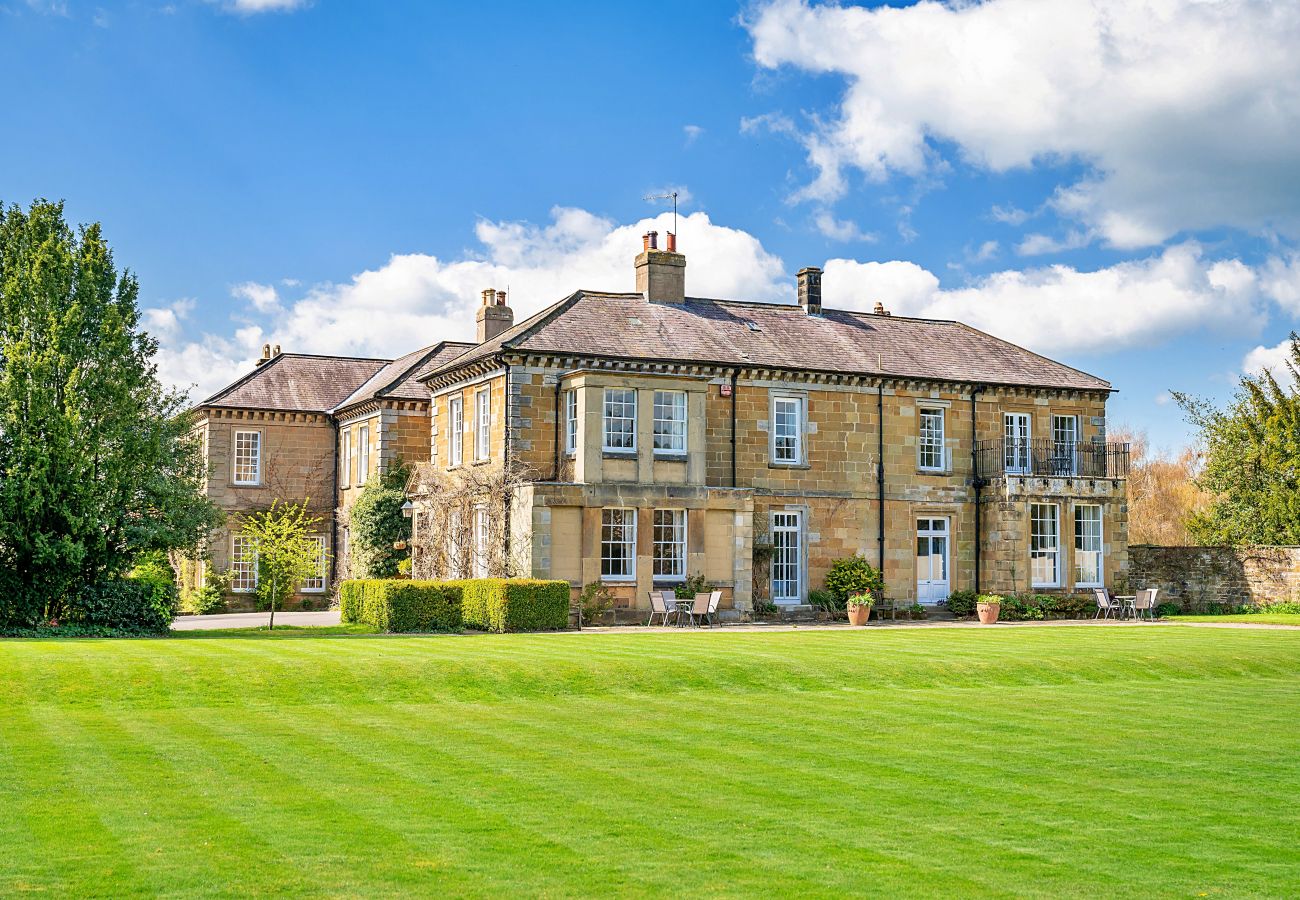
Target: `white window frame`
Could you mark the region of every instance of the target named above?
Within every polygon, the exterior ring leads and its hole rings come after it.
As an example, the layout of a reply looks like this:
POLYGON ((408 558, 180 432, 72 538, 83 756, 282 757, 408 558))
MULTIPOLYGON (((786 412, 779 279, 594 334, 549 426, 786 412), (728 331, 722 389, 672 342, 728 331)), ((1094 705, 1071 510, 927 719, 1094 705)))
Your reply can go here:
POLYGON ((570 456, 575 456, 577 451, 578 419, 578 393, 576 389, 568 389, 564 395, 565 430, 564 434, 565 444, 565 453, 570 456))
POLYGON ((637 419, 638 391, 633 388, 604 388, 602 398, 602 448, 604 452, 621 453, 635 453, 637 449, 637 419), (612 423, 627 423, 626 429, 621 427, 617 435, 620 443, 610 444, 612 423), (611 402, 618 404, 617 415, 611 415, 611 402), (620 442, 625 439, 630 440, 630 444, 624 445, 620 442), (621 395, 616 398, 612 395, 621 395))
POLYGON ((460 507, 454 507, 449 511, 446 549, 448 572, 449 578, 458 579, 464 577, 464 572, 462 523, 462 513, 460 507))
POLYGON ((655 390, 653 396, 653 447, 655 455, 680 456, 687 454, 688 445, 687 428, 689 403, 687 391, 678 390, 655 390))
POLYGON ((463 464, 463 442, 464 422, 463 395, 458 395, 449 399, 448 406, 448 466, 457 468, 463 464))
POLYGON ((341 436, 340 471, 340 486, 344 488, 350 487, 351 483, 351 429, 344 429, 341 436))
POLYGON ((803 465, 805 461, 805 432, 806 398, 802 396, 773 394, 770 403, 770 459, 773 464, 795 466, 803 465), (778 419, 787 414, 781 411, 793 409, 794 434, 783 434, 778 419), (788 448, 782 443, 786 441, 793 441, 792 446, 788 448))
POLYGON ((369 475, 370 445, 369 425, 364 424, 357 427, 358 469, 356 482, 359 486, 367 483, 369 475))
POLYGON ((600 541, 601 555, 601 580, 615 582, 634 582, 636 578, 637 548, 637 512, 636 508, 608 507, 602 509, 600 541), (613 568, 615 563, 626 563, 626 571, 606 571, 613 568), (617 556, 611 551, 619 547, 621 551, 617 556))
POLYGON ((1099 504, 1076 504, 1074 508, 1075 584, 1077 588, 1087 588, 1104 587, 1105 562, 1104 539, 1104 520, 1103 507, 1099 504), (1086 578, 1080 561, 1082 554, 1095 554, 1095 579, 1086 578), (1085 510, 1095 511, 1095 522, 1085 522, 1080 515, 1085 510), (1095 537, 1095 549, 1088 549, 1084 545, 1095 537), (1095 533, 1084 526, 1095 524, 1095 533))
POLYGON ((317 577, 306 580, 300 586, 301 593, 322 593, 326 591, 328 576, 328 549, 327 536, 322 534, 309 535, 318 544, 319 560, 317 577))
POLYGON ((491 447, 490 440, 491 418, 491 394, 490 387, 484 387, 475 392, 475 462, 486 461, 490 457, 491 447))
POLYGON ((923 406, 918 409, 918 469, 925 471, 940 472, 947 471, 949 458, 946 449, 945 437, 946 427, 944 408, 923 406), (937 429, 933 426, 937 417, 937 429))
POLYGON ((473 530, 473 560, 474 578, 487 578, 490 570, 489 559, 490 524, 487 504, 479 504, 474 507, 473 530))
POLYGON ((258 583, 258 573, 256 540, 241 534, 232 534, 230 565, 232 593, 255 593, 258 583))
POLYGON ((1004 414, 1003 447, 1003 466, 1005 474, 1028 475, 1032 468, 1032 443, 1033 425, 1031 415, 1026 413, 1009 412, 1004 414))
POLYGON ((772 602, 779 604, 796 604, 802 601, 804 588, 803 558, 804 548, 804 514, 797 510, 773 510, 771 514, 771 530, 773 550, 770 575, 772 602), (790 578, 780 577, 788 572, 792 564, 794 591, 782 593, 778 589, 778 584, 791 582, 790 578), (782 552, 793 553, 793 560, 781 560, 782 552), (789 535, 793 535, 793 545, 786 544, 789 535))
POLYGON ((653 509, 652 518, 652 576, 655 581, 685 581, 687 564, 687 533, 688 513, 686 509, 677 508, 653 509))
POLYGON ((232 484, 243 486, 257 486, 261 484, 261 464, 262 432, 255 430, 235 430, 233 434, 232 443, 233 448, 232 457, 233 468, 232 473, 232 484), (250 453, 241 454, 241 437, 252 437, 250 453), (245 469, 252 472, 251 478, 241 478, 241 455, 251 461, 246 464, 245 469))
POLYGON ((1081 425, 1079 417, 1073 414, 1055 414, 1051 414, 1052 441, 1054 463, 1052 474, 1073 477, 1078 475, 1081 436, 1081 425), (1060 458, 1068 459, 1068 465, 1061 465, 1060 458), (1065 423, 1069 423, 1069 429, 1061 428, 1065 423), (1069 440, 1063 439, 1068 434, 1069 440))
POLYGON ((1029 544, 1031 585, 1035 588, 1059 588, 1061 584, 1061 526, 1060 505, 1055 503, 1031 503, 1029 508, 1030 518, 1030 539, 1029 544), (1034 564, 1039 560, 1050 561, 1052 566, 1052 577, 1050 581, 1039 577, 1034 564), (1039 523, 1051 523, 1055 532, 1051 534, 1038 530, 1039 523), (1051 510, 1051 516, 1043 517, 1040 512, 1051 510))

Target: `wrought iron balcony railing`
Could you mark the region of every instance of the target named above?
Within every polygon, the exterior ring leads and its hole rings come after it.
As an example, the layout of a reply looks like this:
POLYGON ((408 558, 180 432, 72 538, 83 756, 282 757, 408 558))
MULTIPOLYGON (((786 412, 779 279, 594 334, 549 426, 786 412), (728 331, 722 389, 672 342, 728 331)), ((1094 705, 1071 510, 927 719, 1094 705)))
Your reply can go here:
POLYGON ((1008 440, 976 442, 976 475, 986 479, 1010 476, 1033 476, 1123 479, 1127 477, 1129 461, 1129 447, 1128 443, 1071 442, 1038 439, 1021 441, 1008 440))

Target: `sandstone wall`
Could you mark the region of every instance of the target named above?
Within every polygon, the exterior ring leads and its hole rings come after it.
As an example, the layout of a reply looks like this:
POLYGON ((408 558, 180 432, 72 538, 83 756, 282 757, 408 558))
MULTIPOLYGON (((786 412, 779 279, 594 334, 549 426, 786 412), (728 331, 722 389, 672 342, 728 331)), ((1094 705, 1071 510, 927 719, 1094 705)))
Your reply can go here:
POLYGON ((1300 547, 1266 547, 1244 548, 1218 547, 1162 547, 1147 545, 1134 545, 1129 548, 1131 572, 1130 587, 1134 589, 1158 588, 1162 591, 1158 601, 1179 603, 1190 609, 1202 609, 1212 604, 1238 605, 1295 600, 1300 596, 1300 547))

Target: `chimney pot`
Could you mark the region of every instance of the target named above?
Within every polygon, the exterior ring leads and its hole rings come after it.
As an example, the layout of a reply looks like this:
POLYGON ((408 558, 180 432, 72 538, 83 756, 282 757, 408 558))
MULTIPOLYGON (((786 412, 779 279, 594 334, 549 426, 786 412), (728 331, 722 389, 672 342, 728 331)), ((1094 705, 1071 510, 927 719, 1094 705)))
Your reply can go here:
POLYGON ((890 315, 881 301, 877 301, 874 308, 874 314, 877 315, 886 316, 890 315))
POLYGON ((666 232, 666 248, 668 252, 676 252, 676 235, 672 232, 666 232))
POLYGON ((262 347, 262 356, 256 361, 255 366, 259 367, 268 361, 271 356, 271 348, 269 342, 262 347))
POLYGON ((273 349, 272 356, 277 356, 281 354, 281 346, 278 344, 276 344, 273 349))
POLYGON ((658 237, 658 232, 653 230, 649 232, 648 231, 649 245, 648 249, 653 250, 658 249, 657 239, 658 237))
POLYGON ((808 315, 820 315, 822 311, 822 287, 821 282, 823 270, 817 267, 805 267, 797 272, 798 296, 798 303, 808 315))
POLYGON ((507 302, 507 292, 498 290, 496 294, 496 303, 500 306, 505 306, 507 302))

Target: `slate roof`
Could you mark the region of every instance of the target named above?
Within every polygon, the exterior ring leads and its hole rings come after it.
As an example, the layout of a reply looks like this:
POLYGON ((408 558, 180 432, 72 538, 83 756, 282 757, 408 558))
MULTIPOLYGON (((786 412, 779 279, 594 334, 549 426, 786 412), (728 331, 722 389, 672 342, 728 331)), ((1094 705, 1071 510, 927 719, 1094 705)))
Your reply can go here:
POLYGON ((389 360, 287 353, 280 353, 196 406, 203 407, 236 408, 305 412, 329 412, 388 364, 389 360))
POLYGON ((475 345, 471 343, 445 341, 409 353, 385 365, 333 409, 340 410, 369 400, 383 397, 388 398, 414 400, 427 400, 429 396, 428 389, 418 382, 420 377, 460 356, 475 345))
POLYGON ((1062 389, 1111 391, 1110 383, 958 322, 825 309, 821 315, 809 315, 796 305, 687 298, 683 304, 647 302, 641 294, 577 292, 436 370, 441 373, 507 350, 733 366, 771 368, 1062 389))

